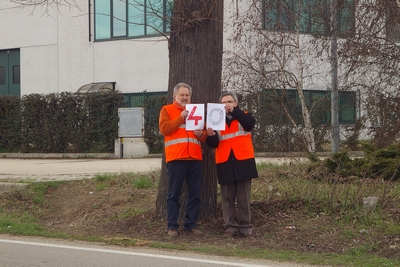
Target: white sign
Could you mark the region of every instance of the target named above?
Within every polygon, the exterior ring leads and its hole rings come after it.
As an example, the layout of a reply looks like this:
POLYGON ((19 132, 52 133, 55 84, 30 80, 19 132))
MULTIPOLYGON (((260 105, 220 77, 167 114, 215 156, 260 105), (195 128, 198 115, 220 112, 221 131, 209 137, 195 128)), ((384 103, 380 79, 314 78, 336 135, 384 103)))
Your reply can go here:
POLYGON ((211 128, 214 130, 225 130, 225 117, 226 113, 225 108, 225 104, 209 103, 207 105, 207 128, 211 128))
POLYGON ((204 104, 186 104, 186 110, 188 111, 188 115, 186 118, 186 130, 190 130, 203 129, 204 127, 205 120, 204 119, 204 104))

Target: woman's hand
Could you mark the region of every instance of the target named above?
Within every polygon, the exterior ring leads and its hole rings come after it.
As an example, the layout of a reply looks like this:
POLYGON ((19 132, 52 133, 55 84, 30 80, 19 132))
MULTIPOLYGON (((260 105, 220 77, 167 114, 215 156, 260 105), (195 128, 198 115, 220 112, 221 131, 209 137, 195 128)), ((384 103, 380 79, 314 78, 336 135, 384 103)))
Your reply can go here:
POLYGON ((212 128, 208 128, 207 130, 207 134, 208 136, 212 136, 216 134, 214 130, 212 128))

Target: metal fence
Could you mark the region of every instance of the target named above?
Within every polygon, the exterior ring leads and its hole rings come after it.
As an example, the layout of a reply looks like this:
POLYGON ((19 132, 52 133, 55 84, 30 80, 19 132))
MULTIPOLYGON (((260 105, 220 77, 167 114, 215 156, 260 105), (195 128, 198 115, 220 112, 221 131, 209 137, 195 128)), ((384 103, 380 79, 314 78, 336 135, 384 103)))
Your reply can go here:
POLYGON ((142 91, 144 92, 132 93, 124 93, 124 102, 127 108, 128 107, 146 107, 146 103, 150 100, 149 99, 166 97, 167 95, 167 91, 158 91, 152 92, 142 91))

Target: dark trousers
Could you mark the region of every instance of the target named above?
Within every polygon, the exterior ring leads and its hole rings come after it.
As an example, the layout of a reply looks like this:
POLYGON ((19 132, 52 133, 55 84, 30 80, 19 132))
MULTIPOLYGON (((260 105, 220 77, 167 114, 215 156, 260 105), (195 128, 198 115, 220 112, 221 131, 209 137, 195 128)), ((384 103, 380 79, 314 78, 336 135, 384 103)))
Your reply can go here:
POLYGON ((224 223, 227 231, 234 232, 238 231, 242 234, 246 235, 248 234, 252 234, 251 213, 251 187, 252 179, 247 179, 245 180, 238 180, 238 181, 220 185, 222 207, 224 223), (238 222, 236 221, 235 212, 236 203, 237 204, 238 210, 238 222))
POLYGON ((200 198, 202 178, 201 167, 201 161, 195 160, 179 160, 175 161, 167 162, 168 176, 168 185, 167 208, 168 230, 176 229, 180 228, 178 223, 180 206, 179 204, 181 191, 185 180, 188 188, 188 194, 186 202, 185 220, 184 225, 185 230, 190 230, 197 227, 196 224, 198 220, 200 211, 200 205, 201 203, 200 198))

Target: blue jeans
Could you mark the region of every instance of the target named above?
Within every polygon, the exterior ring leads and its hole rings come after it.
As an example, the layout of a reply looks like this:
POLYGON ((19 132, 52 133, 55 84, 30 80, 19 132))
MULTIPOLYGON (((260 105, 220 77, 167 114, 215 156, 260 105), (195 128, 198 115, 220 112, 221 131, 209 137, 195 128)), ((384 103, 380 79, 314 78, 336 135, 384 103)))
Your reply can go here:
POLYGON ((184 225, 185 230, 190 230, 195 228, 199 217, 201 200, 200 198, 202 178, 201 167, 201 161, 197 160, 175 160, 167 163, 168 175, 168 185, 167 210, 168 230, 176 230, 180 227, 178 221, 179 217, 180 205, 179 207, 180 196, 184 181, 186 180, 188 190, 188 194, 186 202, 185 220, 184 225))

